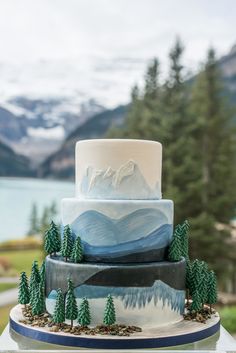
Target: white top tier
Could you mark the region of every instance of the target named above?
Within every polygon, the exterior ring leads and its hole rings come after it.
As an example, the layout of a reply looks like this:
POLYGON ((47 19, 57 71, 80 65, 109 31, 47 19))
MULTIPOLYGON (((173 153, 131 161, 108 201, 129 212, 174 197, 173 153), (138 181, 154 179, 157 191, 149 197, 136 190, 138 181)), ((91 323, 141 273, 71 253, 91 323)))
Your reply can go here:
POLYGON ((76 196, 80 198, 93 199, 161 199, 161 178, 162 156, 162 145, 158 142, 143 140, 119 139, 96 139, 92 140, 85 140, 77 142, 76 147, 76 196))

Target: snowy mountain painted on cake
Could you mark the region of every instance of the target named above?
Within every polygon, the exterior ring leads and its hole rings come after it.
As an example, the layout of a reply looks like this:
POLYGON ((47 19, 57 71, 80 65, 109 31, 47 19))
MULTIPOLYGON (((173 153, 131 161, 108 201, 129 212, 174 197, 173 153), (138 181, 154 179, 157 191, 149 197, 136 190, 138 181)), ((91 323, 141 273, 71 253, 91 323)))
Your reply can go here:
POLYGON ((114 171, 110 166, 104 170, 99 170, 92 167, 91 166, 87 168, 86 173, 82 180, 81 187, 81 192, 86 198, 103 199, 137 199, 137 191, 138 189, 139 199, 161 199, 161 192, 158 183, 154 189, 153 189, 148 185, 137 164, 132 160, 129 161, 114 171))
POLYGON ((71 225, 73 233, 80 236, 83 244, 84 252, 85 256, 94 257, 101 259, 126 256, 133 253, 146 252, 166 248, 169 244, 171 240, 173 229, 172 225, 168 224, 168 220, 166 215, 158 209, 150 208, 146 208, 137 210, 119 219, 113 219, 97 211, 92 210, 82 213, 71 225))
POLYGON ((75 289, 75 294, 77 298, 81 298, 86 297, 89 299, 102 298, 106 298, 109 293, 115 298, 120 298, 122 301, 125 308, 136 308, 140 309, 140 308, 144 307, 153 300, 155 305, 156 305, 158 301, 161 301, 163 306, 166 305, 170 306, 173 311, 178 311, 181 315, 184 310, 184 305, 185 291, 172 288, 168 285, 160 280, 156 280, 152 287, 112 287, 88 285, 81 285, 75 289))

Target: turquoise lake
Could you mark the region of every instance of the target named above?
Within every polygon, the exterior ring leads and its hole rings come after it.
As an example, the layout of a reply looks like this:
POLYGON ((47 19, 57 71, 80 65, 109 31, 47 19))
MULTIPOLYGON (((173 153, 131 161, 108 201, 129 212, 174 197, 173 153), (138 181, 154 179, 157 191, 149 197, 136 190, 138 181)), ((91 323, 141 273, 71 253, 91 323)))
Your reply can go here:
POLYGON ((41 215, 45 207, 50 206, 54 201, 56 204, 58 212, 60 214, 60 202, 63 197, 74 197, 74 182, 68 182, 37 179, 15 178, 0 178, 0 241, 14 239, 18 239, 24 237, 29 229, 29 220, 33 203, 37 205, 39 215, 41 215))

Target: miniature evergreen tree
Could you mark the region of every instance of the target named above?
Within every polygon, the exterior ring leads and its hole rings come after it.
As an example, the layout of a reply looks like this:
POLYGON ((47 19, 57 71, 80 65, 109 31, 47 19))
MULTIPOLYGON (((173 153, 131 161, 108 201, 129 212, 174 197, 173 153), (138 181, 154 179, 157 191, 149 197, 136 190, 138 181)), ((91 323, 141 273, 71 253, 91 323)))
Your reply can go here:
POLYGON ((201 297, 198 291, 199 290, 195 290, 195 291, 192 296, 192 302, 190 307, 190 311, 196 311, 196 312, 200 310, 202 306, 201 299, 201 297))
POLYGON ((40 279, 41 283, 43 283, 45 287, 45 279, 46 279, 45 276, 46 264, 44 260, 42 263, 39 271, 40 275, 40 279))
POLYGON ((34 299, 35 291, 37 289, 38 285, 39 284, 41 279, 38 267, 38 265, 37 261, 33 261, 32 267, 31 270, 30 280, 29 284, 30 302, 31 307, 34 299))
POLYGON ((175 228, 175 229, 171 243, 169 249, 168 259, 171 261, 180 261, 182 254, 182 250, 181 231, 181 226, 179 225, 178 224, 175 228))
POLYGON ((194 293, 198 288, 198 286, 201 280, 201 261, 200 261, 197 259, 195 259, 192 264, 191 271, 190 285, 191 291, 191 293, 192 297, 194 293))
POLYGON ((79 324, 82 326, 88 326, 90 324, 91 320, 89 305, 87 298, 83 298, 79 308, 78 319, 79 324))
POLYGON ((104 318, 103 320, 104 324, 109 326, 110 325, 114 324, 116 321, 116 317, 114 304, 112 296, 110 294, 107 296, 107 300, 104 314, 104 318))
POLYGON ((66 299, 66 304, 65 315, 66 319, 71 320, 71 329, 73 326, 73 320, 75 320, 77 318, 78 314, 78 309, 74 293, 74 288, 73 283, 70 278, 69 280, 68 278, 68 289, 66 299))
POLYGON ((61 324, 64 323, 65 319, 65 308, 64 297, 62 292, 61 289, 58 289, 57 292, 56 302, 53 314, 53 322, 57 324, 61 324))
POLYGON ((205 261, 201 261, 200 264, 200 268, 201 272, 200 276, 200 280, 198 284, 198 289, 200 296, 202 304, 203 307, 207 300, 207 290, 208 284, 207 286, 208 280, 208 266, 205 261))
POLYGON ((217 301, 217 281, 215 273, 212 269, 211 271, 208 272, 208 282, 207 293, 207 297, 206 301, 210 306, 210 310, 212 313, 212 304, 215 304, 217 301))
POLYGON ((71 255, 71 260, 76 263, 78 263, 82 261, 83 257, 83 251, 80 237, 78 235, 76 239, 77 240, 75 240, 71 255))
POLYGON ((189 305, 189 302, 190 296, 192 293, 192 265, 189 259, 186 259, 186 293, 187 305, 189 305))
POLYGON ((73 246, 73 242, 72 233, 69 225, 66 225, 64 228, 63 235, 63 239, 61 251, 62 256, 66 259, 64 260, 67 261, 67 258, 71 256, 73 246))
POLYGON ((58 252, 59 252, 61 247, 60 235, 57 227, 55 223, 52 221, 49 228, 45 233, 44 247, 47 254, 51 254, 49 255, 51 256, 53 252, 55 257, 57 251, 58 252))
POLYGON ((29 291, 28 282, 27 276, 25 272, 21 272, 19 287, 18 296, 18 301, 20 304, 24 304, 26 309, 26 304, 28 304, 30 300, 30 295, 29 291))
POLYGON ((45 302, 44 297, 42 284, 40 282, 34 290, 33 293, 33 297, 31 311, 32 309, 32 315, 38 315, 42 314, 45 310, 45 302))
POLYGON ((182 249, 182 256, 186 259, 190 258, 188 253, 189 251, 188 236, 189 227, 189 223, 186 219, 181 226, 181 231, 182 249))

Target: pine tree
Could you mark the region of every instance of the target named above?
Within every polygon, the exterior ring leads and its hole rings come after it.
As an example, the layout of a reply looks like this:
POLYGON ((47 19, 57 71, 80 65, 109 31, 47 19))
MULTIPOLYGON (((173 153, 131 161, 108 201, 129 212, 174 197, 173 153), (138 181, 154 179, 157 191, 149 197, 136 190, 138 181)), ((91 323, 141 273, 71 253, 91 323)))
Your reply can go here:
POLYGON ((91 318, 89 306, 89 302, 88 302, 87 298, 83 298, 79 308, 78 317, 78 323, 82 326, 88 326, 91 322, 91 318))
POLYGON ((163 192, 166 198, 170 198, 175 200, 175 220, 178 223, 188 215, 187 210, 190 202, 192 203, 194 199, 189 200, 187 187, 191 184, 193 178, 192 171, 192 160, 190 154, 192 144, 190 130, 191 122, 188 110, 188 102, 189 98, 188 89, 185 83, 185 77, 184 68, 182 62, 183 58, 184 48, 179 38, 177 38, 169 54, 169 72, 164 86, 162 102, 162 128, 163 158, 163 192))
POLYGON ((192 262, 191 271, 190 286, 191 290, 191 294, 193 297, 194 292, 197 291, 199 284, 201 280, 201 261, 197 259, 196 259, 192 262))
POLYGON ((73 242, 72 233, 69 225, 66 225, 64 228, 63 235, 63 239, 61 251, 62 256, 65 258, 65 262, 71 255, 73 246, 73 242))
POLYGON ((75 296, 74 293, 74 288, 73 283, 70 278, 69 280, 68 278, 68 289, 66 299, 66 304, 65 315, 66 319, 71 320, 71 327, 73 327, 73 321, 77 318, 78 314, 78 309, 75 296))
POLYGON ((189 240, 188 238, 189 224, 187 220, 185 220, 181 226, 181 231, 182 249, 182 256, 186 259, 190 258, 189 257, 189 240))
POLYGON ((53 314, 53 322, 57 324, 61 324, 64 323, 65 319, 65 306, 64 297, 62 292, 61 289, 58 289, 57 292, 56 302, 53 314))
POLYGON ((206 302, 210 305, 210 309, 212 312, 212 304, 216 304, 217 300, 217 281, 215 273, 211 269, 208 274, 208 278, 207 295, 206 302))
POLYGON ((26 304, 28 304, 30 300, 30 295, 29 291, 28 282, 27 276, 25 272, 21 272, 19 287, 18 294, 18 301, 20 304, 24 304, 26 309, 26 304))
POLYGON ((182 252, 182 248, 181 233, 181 227, 182 226, 178 225, 175 228, 175 229, 171 243, 169 247, 168 259, 171 261, 180 261, 182 252))
POLYGON ((34 290, 33 293, 33 297, 31 311, 32 309, 32 315, 38 315, 42 314, 45 310, 45 302, 44 297, 43 288, 40 282, 34 290))
POLYGON ((42 263, 39 271, 40 275, 40 280, 41 282, 44 286, 45 288, 45 282, 46 276, 45 269, 46 271, 46 266, 45 259, 42 263))
MULTIPOLYGON (((210 49, 207 56, 207 59, 201 71, 198 75, 192 88, 190 106, 190 115, 193 122, 192 124, 191 135, 193 139, 192 152, 192 160, 194 163, 192 170, 195 177, 195 181, 192 188, 192 202, 189 203, 188 215, 192 218, 191 225, 192 227, 191 238, 192 257, 198 253, 203 258, 218 266, 218 261, 215 254, 220 252, 222 261, 227 261, 231 250, 232 244, 229 245, 228 241, 229 233, 225 230, 216 229, 216 223, 219 222, 227 224, 233 215, 236 196, 236 188, 234 187, 236 176, 236 164, 232 162, 235 157, 235 145, 234 130, 231 125, 233 116, 225 97, 222 76, 216 59, 214 50, 210 49)), ((221 263, 217 270, 224 272, 224 267, 221 263)))
POLYGON ((33 203, 31 211, 30 220, 30 228, 28 232, 29 237, 30 236, 35 235, 39 232, 39 227, 38 212, 37 205, 34 203, 33 203))
POLYGON ((77 240, 75 240, 71 255, 72 256, 70 258, 72 262, 78 263, 82 261, 83 257, 83 251, 81 241, 81 239, 78 235, 76 239, 77 240))
POLYGON ((30 279, 29 284, 30 301, 31 307, 34 299, 35 293, 35 292, 41 279, 40 277, 39 268, 38 270, 38 265, 37 261, 33 261, 31 271, 30 279))
POLYGON ((104 324, 109 326, 113 324, 115 324, 116 320, 115 308, 112 296, 110 295, 108 295, 105 309, 103 322, 104 324))
POLYGON ((52 255, 53 252, 55 257, 57 251, 58 252, 59 252, 61 247, 60 235, 57 227, 55 223, 52 221, 48 230, 46 231, 45 236, 44 246, 46 253, 52 255))
POLYGON ((192 298, 192 302, 190 307, 190 311, 194 311, 196 312, 200 311, 202 306, 200 293, 199 292, 197 289, 196 291, 194 291, 192 298))
POLYGON ((207 293, 208 275, 208 265, 203 261, 200 262, 201 269, 201 273, 200 280, 198 285, 198 289, 200 296, 202 304, 202 306, 206 303, 207 297, 207 293))
POLYGON ((189 301, 190 297, 192 294, 192 266, 191 262, 187 257, 186 262, 186 291, 187 305, 189 305, 189 301))

